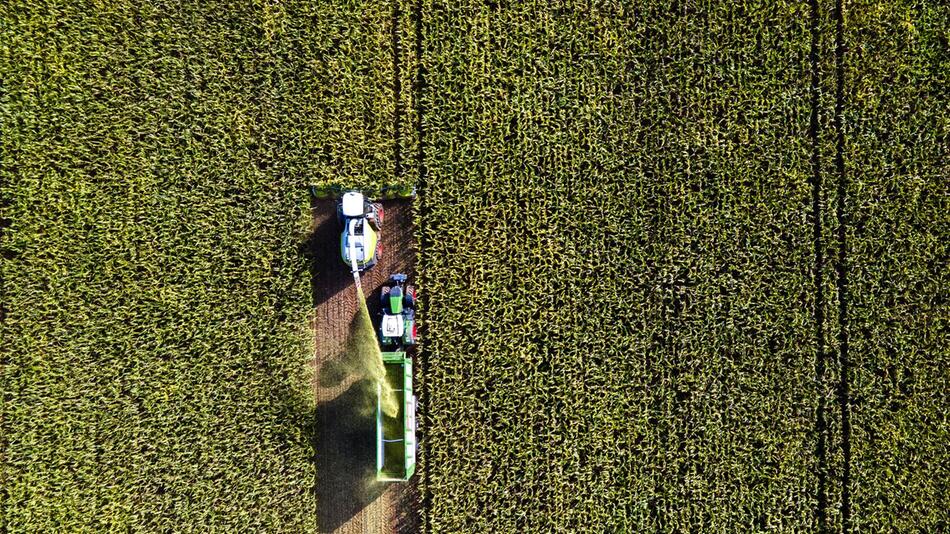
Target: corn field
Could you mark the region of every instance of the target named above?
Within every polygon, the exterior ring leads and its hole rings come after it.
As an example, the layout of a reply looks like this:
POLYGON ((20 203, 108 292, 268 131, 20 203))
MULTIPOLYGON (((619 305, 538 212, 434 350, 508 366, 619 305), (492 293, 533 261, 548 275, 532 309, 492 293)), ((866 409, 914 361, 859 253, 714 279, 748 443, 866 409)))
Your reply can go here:
POLYGON ((416 374, 421 436, 418 509, 424 532, 942 532, 950 527, 948 243, 950 239, 950 7, 899 0, 604 2, 413 1, 97 2, 13 1, 0 6, 0 247, 2 251, 0 374, 0 531, 310 532, 316 529, 317 442, 310 370, 312 297, 307 185, 358 187, 374 195, 388 186, 415 186, 421 338, 416 374))

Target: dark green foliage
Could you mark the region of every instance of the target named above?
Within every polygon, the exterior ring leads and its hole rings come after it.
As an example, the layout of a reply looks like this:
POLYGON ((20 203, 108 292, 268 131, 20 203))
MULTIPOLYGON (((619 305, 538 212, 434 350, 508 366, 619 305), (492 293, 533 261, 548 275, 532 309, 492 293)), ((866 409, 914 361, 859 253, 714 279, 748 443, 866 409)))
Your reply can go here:
POLYGON ((846 3, 845 112, 849 279, 851 384, 852 410, 852 493, 854 526, 865 532, 941 532, 950 528, 950 356, 950 159, 950 7, 899 1, 883 4, 861 0, 846 3))
POLYGON ((565 531, 806 531, 815 529, 813 257, 809 117, 809 14, 808 5, 719 2, 670 11, 658 3, 625 10, 618 4, 516 5, 427 2, 424 7, 426 38, 422 61, 429 74, 424 117, 428 177, 423 201, 422 256, 428 307, 428 431, 425 444, 432 531, 565 531))
POLYGON ((303 531, 315 528, 312 409, 307 390, 309 271, 299 248, 308 228, 306 183, 350 182, 365 184, 393 182, 391 7, 373 2, 68 2, 20 1, 0 7, 0 179, 3 203, 2 495, 3 530, 11 532, 90 531, 303 531))
POLYGON ((735 3, 625 8, 615 4, 432 3, 424 3, 426 94, 423 117, 426 166, 422 260, 427 291, 428 422, 425 463, 431 506, 426 519, 434 531, 682 531, 945 530, 947 526, 947 366, 948 120, 948 8, 865 2, 845 3, 840 44, 835 4, 735 3), (837 66, 845 65, 840 99, 837 66))

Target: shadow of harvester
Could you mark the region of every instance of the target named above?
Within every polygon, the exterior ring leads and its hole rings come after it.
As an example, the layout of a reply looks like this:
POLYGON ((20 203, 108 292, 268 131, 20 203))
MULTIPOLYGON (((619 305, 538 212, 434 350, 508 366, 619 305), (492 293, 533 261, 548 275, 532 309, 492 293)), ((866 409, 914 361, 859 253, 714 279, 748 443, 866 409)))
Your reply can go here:
POLYGON ((310 267, 313 306, 316 308, 352 285, 352 278, 348 276, 348 271, 342 263, 340 255, 340 239, 341 227, 336 215, 336 202, 329 200, 313 200, 311 206, 314 222, 314 226, 308 239, 302 246, 302 252, 308 260, 310 267))

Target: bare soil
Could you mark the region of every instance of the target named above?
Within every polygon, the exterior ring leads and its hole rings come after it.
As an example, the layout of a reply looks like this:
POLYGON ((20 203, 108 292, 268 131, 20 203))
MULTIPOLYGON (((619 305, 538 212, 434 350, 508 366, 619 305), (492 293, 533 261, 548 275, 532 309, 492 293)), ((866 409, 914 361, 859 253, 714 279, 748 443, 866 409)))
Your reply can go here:
MULTIPOLYGON (((418 531, 418 493, 415 478, 406 483, 380 483, 375 481, 375 387, 366 379, 356 373, 341 372, 337 362, 343 354, 351 322, 357 310, 356 291, 349 268, 342 263, 339 251, 340 231, 334 201, 320 200, 313 203, 313 231, 309 246, 314 309, 312 322, 315 350, 313 364, 315 368, 313 389, 317 404, 315 448, 317 475, 316 493, 319 531, 329 533, 385 533, 418 531)), ((378 328, 380 287, 395 273, 406 273, 411 284, 414 277, 415 250, 410 200, 382 201, 385 214, 382 229, 383 254, 377 265, 363 273, 361 281, 374 326, 378 328)))

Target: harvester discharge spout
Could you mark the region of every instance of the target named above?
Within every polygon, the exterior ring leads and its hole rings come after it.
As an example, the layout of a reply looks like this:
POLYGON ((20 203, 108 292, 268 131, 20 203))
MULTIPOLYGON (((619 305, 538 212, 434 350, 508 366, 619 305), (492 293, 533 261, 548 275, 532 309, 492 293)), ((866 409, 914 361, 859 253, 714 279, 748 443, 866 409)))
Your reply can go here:
POLYGON ((354 280, 354 284, 358 292, 362 294, 360 274, 360 271, 357 264, 356 248, 354 240, 350 239, 349 242, 349 253, 351 272, 354 280))

